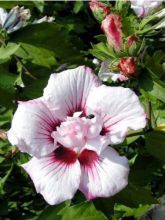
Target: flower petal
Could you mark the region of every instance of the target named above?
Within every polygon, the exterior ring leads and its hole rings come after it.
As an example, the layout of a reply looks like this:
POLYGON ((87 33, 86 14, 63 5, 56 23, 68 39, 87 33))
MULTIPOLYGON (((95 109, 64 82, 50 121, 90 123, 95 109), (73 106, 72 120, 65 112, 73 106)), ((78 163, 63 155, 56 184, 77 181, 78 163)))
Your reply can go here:
POLYGON ((51 155, 39 159, 35 158, 33 158, 27 163, 22 165, 25 170, 27 171, 31 178, 35 186, 37 192, 43 195, 44 199, 51 205, 59 204, 60 203, 73 197, 79 186, 81 173, 80 166, 79 162, 74 158, 71 159, 70 162, 64 161, 62 161, 62 158, 58 158, 58 156, 53 153, 51 155))
POLYGON ((98 154, 100 154, 103 150, 103 148, 104 150, 106 146, 107 147, 109 143, 109 139, 105 136, 102 136, 101 135, 97 136, 97 137, 93 139, 89 139, 87 140, 85 145, 83 149, 82 148, 81 152, 85 149, 94 151, 98 154))
POLYGON ((159 1, 153 0, 131 0, 131 7, 135 12, 138 16, 142 16, 142 17, 147 15, 151 13, 153 10, 157 8, 162 4, 163 0, 157 0, 159 1))
POLYGON ((101 114, 104 122, 102 133, 100 134, 109 136, 109 144, 114 144, 121 143, 124 139, 127 133, 130 129, 137 130, 145 127, 146 123, 146 115, 135 93, 131 90, 127 88, 117 87, 108 87, 103 85, 92 90, 87 100, 87 110, 88 114, 95 112, 101 114))
POLYGON ((8 138, 12 145, 17 145, 21 151, 26 152, 34 156, 38 157, 46 155, 52 152, 56 147, 56 146, 52 137, 51 136, 52 131, 56 129, 56 125, 59 123, 55 116, 54 117, 54 113, 50 112, 50 111, 47 106, 41 98, 34 100, 20 103, 17 110, 14 115, 11 128, 8 132, 8 138))
POLYGON ((100 84, 99 80, 92 72, 90 68, 83 66, 81 66, 77 68, 64 71, 59 74, 52 74, 49 79, 47 87, 44 90, 44 95, 45 99, 49 101, 49 103, 53 103, 52 104, 51 108, 60 109, 63 118, 67 116, 68 115, 72 115, 74 112, 83 111, 89 91, 94 87, 100 84))
POLYGON ((108 197, 112 196, 122 190, 127 185, 128 181, 128 176, 129 170, 128 161, 126 157, 122 157, 118 155, 118 154, 114 149, 110 148, 106 148, 98 158, 91 155, 90 159, 90 163, 83 158, 85 162, 81 162, 81 160, 80 159, 81 167, 81 173, 82 171, 81 177, 80 188, 79 188, 85 195, 89 200, 93 199, 97 197, 108 197), (94 159, 92 163, 91 158, 95 158, 94 159))
POLYGON ((5 9, 1 8, 0 9, 0 25, 3 26, 8 15, 7 11, 5 9))

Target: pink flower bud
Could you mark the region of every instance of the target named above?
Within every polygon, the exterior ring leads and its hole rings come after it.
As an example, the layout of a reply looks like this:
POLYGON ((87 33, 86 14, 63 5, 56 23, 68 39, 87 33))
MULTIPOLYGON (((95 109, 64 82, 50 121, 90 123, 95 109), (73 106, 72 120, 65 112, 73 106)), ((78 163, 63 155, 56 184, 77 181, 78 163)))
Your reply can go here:
POLYGON ((133 57, 128 57, 126 58, 121 58, 118 64, 118 67, 120 71, 121 71, 124 76, 128 77, 135 76, 137 72, 137 66, 135 61, 133 57))
POLYGON ((127 40, 128 46, 129 47, 131 47, 133 43, 138 41, 137 37, 134 35, 132 35, 128 37, 128 42, 127 40))
POLYGON ((103 3, 99 2, 95 1, 97 0, 92 0, 94 1, 89 2, 89 6, 92 11, 94 15, 97 20, 102 21, 106 16, 107 15, 110 13, 110 7, 103 3))
POLYGON ((105 33, 107 37, 107 40, 110 46, 111 46, 116 50, 118 51, 121 50, 122 44, 122 35, 121 24, 121 20, 120 16, 119 16, 115 14, 109 14, 102 22, 101 27, 102 29, 105 33))

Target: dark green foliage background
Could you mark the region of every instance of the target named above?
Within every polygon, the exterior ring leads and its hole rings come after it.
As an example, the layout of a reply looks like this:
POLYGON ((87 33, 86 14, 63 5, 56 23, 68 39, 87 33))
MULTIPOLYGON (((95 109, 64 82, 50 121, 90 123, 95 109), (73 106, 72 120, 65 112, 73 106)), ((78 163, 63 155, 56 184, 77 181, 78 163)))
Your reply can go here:
MULTIPOLYGON (((18 151, 17 147, 12 147, 7 140, 0 139, 0 220, 92 220, 104 220, 108 219, 117 220, 132 220, 137 219, 150 209, 152 204, 157 204, 164 193, 165 189, 164 172, 165 174, 165 137, 164 133, 165 113, 165 68, 161 66, 165 59, 165 46, 153 45, 156 40, 155 37, 152 43, 148 42, 150 47, 143 63, 142 74, 136 79, 123 86, 129 87, 135 90, 147 111, 148 103, 152 108, 152 113, 156 119, 157 127, 151 125, 156 121, 151 121, 149 128, 144 132, 136 134, 131 134, 126 139, 123 144, 115 147, 120 153, 126 155, 130 161, 131 168, 128 187, 112 198, 106 199, 98 199, 88 203, 79 191, 72 201, 68 201, 58 206, 48 206, 41 196, 36 193, 32 182, 20 165, 29 160, 29 156, 18 151)), ((39 19, 45 15, 54 16, 56 21, 52 23, 30 24, 23 28, 9 35, 5 42, 1 38, 0 59, 0 129, 6 131, 9 129, 13 114, 17 107, 17 100, 27 100, 36 98, 42 95, 43 90, 51 73, 61 71, 62 69, 75 67, 84 64, 93 68, 97 72, 98 70, 92 62, 94 56, 103 61, 112 56, 111 52, 105 45, 105 38, 102 34, 100 26, 94 18, 88 6, 88 2, 62 2, 26 1, 22 2, 18 1, 1 1, 0 6, 9 9, 16 5, 23 5, 31 10, 32 15, 31 20, 39 19), (96 38, 96 34, 101 36, 96 38), (99 39, 103 39, 101 44, 99 39), (24 83, 25 87, 21 86, 24 83)), ((125 29, 125 34, 128 35, 134 32, 131 22, 132 16, 125 18, 124 22, 128 29, 125 29)))

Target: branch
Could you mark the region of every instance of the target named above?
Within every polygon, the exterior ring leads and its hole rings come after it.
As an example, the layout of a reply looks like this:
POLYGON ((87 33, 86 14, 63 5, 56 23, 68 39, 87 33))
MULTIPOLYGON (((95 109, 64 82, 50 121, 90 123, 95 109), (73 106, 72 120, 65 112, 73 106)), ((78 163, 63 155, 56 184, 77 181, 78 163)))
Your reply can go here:
POLYGON ((22 59, 20 59, 16 56, 14 56, 17 61, 18 62, 19 62, 24 70, 26 75, 27 75, 35 80, 38 79, 36 77, 31 74, 25 66, 23 62, 20 60, 22 59))

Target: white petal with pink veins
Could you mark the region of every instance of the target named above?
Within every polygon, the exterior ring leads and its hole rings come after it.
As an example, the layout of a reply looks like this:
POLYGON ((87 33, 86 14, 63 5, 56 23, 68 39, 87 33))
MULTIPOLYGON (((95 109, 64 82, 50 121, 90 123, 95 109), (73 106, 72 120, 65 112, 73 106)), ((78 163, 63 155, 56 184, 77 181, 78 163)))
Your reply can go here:
POLYGON ((20 103, 17 110, 14 115, 11 128, 8 132, 8 138, 12 145, 17 145, 21 151, 26 152, 34 156, 39 157, 46 155, 50 153, 56 148, 56 143, 55 145, 54 141, 51 136, 52 131, 53 131, 58 123, 58 119, 56 119, 55 114, 51 112, 41 98, 34 100, 20 103))
POLYGON ((22 165, 25 170, 27 171, 31 178, 35 186, 37 192, 40 193, 49 204, 52 205, 58 204, 66 200, 71 199, 72 199, 79 186, 80 180, 80 173, 81 175, 80 165, 78 161, 73 159, 74 160, 67 163, 64 161, 56 159, 56 157, 52 153, 51 155, 43 158, 37 159, 38 158, 33 158, 27 163, 22 165))
POLYGON ((100 135, 95 138, 91 139, 89 139, 87 140, 85 145, 83 149, 80 151, 83 151, 85 149, 94 151, 98 154, 102 153, 100 152, 102 151, 106 148, 104 147, 107 147, 109 143, 109 138, 105 137, 107 136, 102 136, 100 135))
POLYGON ((102 115, 103 122, 103 126, 102 135, 106 135, 109 139, 109 144, 116 144, 121 143, 124 139, 128 131, 132 129, 137 130, 145 127, 146 123, 146 115, 143 108, 140 103, 138 98, 135 93, 131 90, 127 88, 119 87, 108 87, 103 85, 95 89, 92 90, 87 100, 87 111, 89 114, 94 111, 102 115))
POLYGON ((119 156, 117 152, 114 149, 110 148, 106 148, 101 154, 98 158, 91 155, 92 160, 83 162, 82 163, 80 159, 81 167, 81 177, 80 188, 79 188, 85 195, 89 200, 93 199, 97 197, 108 197, 112 196, 122 190, 127 185, 128 181, 128 175, 129 171, 128 160, 124 157, 119 156))
POLYGON ((52 74, 49 79, 47 87, 44 90, 44 95, 45 99, 49 101, 50 104, 51 102, 51 108, 58 109, 60 109, 63 118, 67 116, 68 115, 72 115, 74 112, 83 111, 89 91, 94 87, 98 86, 100 83, 98 77, 95 76, 90 68, 83 66, 81 66, 77 68, 64 71, 58 74, 52 74))
POLYGON ((100 133, 102 129, 103 123, 103 121, 101 117, 96 114, 95 115, 92 119, 88 119, 89 123, 89 129, 88 127, 87 137, 90 139, 97 137, 100 133))

